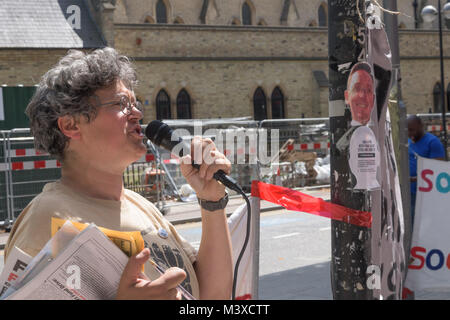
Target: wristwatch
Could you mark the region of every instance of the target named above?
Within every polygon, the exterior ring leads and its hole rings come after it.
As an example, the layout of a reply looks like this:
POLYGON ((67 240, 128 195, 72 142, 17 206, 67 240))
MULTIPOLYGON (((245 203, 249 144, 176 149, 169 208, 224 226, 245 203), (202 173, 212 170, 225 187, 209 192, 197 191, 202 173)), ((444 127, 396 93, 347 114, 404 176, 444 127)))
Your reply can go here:
POLYGON ((225 208, 229 200, 228 193, 229 192, 225 191, 225 196, 220 199, 221 200, 215 201, 209 201, 198 198, 199 205, 204 209, 210 211, 212 211, 221 210, 225 208))

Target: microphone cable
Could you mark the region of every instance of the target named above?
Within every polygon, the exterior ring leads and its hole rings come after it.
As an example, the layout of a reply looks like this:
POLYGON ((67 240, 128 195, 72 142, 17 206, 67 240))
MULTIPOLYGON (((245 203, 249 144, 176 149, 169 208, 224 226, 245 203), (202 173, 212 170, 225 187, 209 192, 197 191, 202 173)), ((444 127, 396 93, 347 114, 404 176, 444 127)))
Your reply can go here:
POLYGON ((236 300, 236 290, 239 265, 246 249, 247 247, 250 235, 251 225, 251 207, 250 202, 247 196, 240 186, 236 184, 231 189, 237 192, 243 197, 246 202, 247 208, 247 218, 246 233, 244 243, 236 262, 234 269, 233 279, 232 294, 232 300, 236 300))

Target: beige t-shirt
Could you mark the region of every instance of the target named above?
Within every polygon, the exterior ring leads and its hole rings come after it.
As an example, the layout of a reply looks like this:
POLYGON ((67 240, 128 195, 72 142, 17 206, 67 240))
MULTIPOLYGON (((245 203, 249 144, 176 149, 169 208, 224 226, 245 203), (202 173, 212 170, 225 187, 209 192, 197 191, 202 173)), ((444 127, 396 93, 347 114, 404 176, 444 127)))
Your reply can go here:
MULTIPOLYGON (((171 267, 178 267, 185 270, 187 276, 181 285, 195 297, 199 299, 199 290, 198 281, 193 266, 197 252, 186 240, 181 237, 171 223, 166 220, 154 205, 138 194, 130 190, 125 189, 124 200, 120 201, 98 199, 85 196, 73 190, 58 181, 45 185, 41 194, 35 197, 22 212, 14 224, 5 247, 5 262, 11 249, 15 246, 32 256, 36 255, 44 246, 51 237, 51 217, 76 221, 83 223, 94 223, 98 226, 119 231, 140 231, 144 234, 145 246, 150 249, 151 257, 158 265, 164 269, 171 267)), ((144 272, 152 281, 160 276, 153 266, 147 261, 144 272)))

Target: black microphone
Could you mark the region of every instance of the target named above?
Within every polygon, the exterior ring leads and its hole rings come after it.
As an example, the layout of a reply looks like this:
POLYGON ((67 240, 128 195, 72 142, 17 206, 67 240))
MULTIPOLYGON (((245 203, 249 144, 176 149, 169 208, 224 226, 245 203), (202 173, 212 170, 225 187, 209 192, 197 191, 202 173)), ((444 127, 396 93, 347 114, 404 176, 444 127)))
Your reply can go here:
MULTIPOLYGON (((158 120, 152 120, 147 126, 145 130, 145 135, 152 143, 169 151, 172 153, 175 147, 178 147, 180 151, 176 156, 183 157, 183 150, 187 150, 190 155, 190 144, 186 143, 180 138, 177 139, 173 137, 173 131, 171 127, 164 123, 158 120)), ((229 176, 225 174, 224 170, 218 170, 212 177, 227 187, 240 193, 242 193, 242 190, 235 180, 229 176)), ((201 167, 193 162, 192 165, 194 168, 198 169, 201 167)))

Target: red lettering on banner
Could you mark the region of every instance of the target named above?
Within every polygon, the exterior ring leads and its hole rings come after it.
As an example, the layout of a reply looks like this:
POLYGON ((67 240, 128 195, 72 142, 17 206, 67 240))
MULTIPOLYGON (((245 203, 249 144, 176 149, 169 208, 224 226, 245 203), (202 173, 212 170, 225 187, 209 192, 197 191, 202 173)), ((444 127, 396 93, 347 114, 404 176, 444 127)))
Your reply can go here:
POLYGON ((434 173, 433 171, 429 169, 426 169, 422 171, 421 174, 422 179, 428 184, 428 187, 419 187, 419 191, 424 192, 429 192, 432 190, 433 186, 433 185, 432 181, 427 178, 427 175, 433 175, 434 173))
POLYGON ((294 149, 294 145, 292 144, 291 144, 287 146, 287 149, 290 151, 294 149))
POLYGON ((24 149, 16 149, 15 152, 16 152, 16 156, 25 156, 26 154, 26 150, 24 149))
POLYGON ((56 162, 56 166, 59 167, 61 167, 61 165, 60 161, 57 160, 56 162))
POLYGON ((315 143, 314 145, 314 149, 320 149, 321 148, 321 144, 319 143, 315 143))
POLYGON ((308 146, 307 144, 301 144, 300 148, 302 149, 300 150, 307 150, 308 146))
POLYGON ((11 274, 8 276, 8 281, 12 281, 17 279, 18 277, 19 276, 13 273, 9 273, 11 274))
POLYGON ((416 259, 418 259, 420 260, 420 264, 418 265, 414 265, 410 264, 408 267, 409 269, 418 270, 422 269, 424 265, 425 261, 425 258, 422 256, 418 255, 418 252, 426 253, 426 249, 422 247, 420 247, 416 246, 418 247, 413 247, 411 250, 411 256, 416 259))
POLYGON ((146 157, 146 162, 149 162, 154 161, 155 158, 153 154, 147 154, 146 157))
POLYGON ((447 257, 447 259, 446 264, 448 269, 450 269, 450 253, 447 257))

